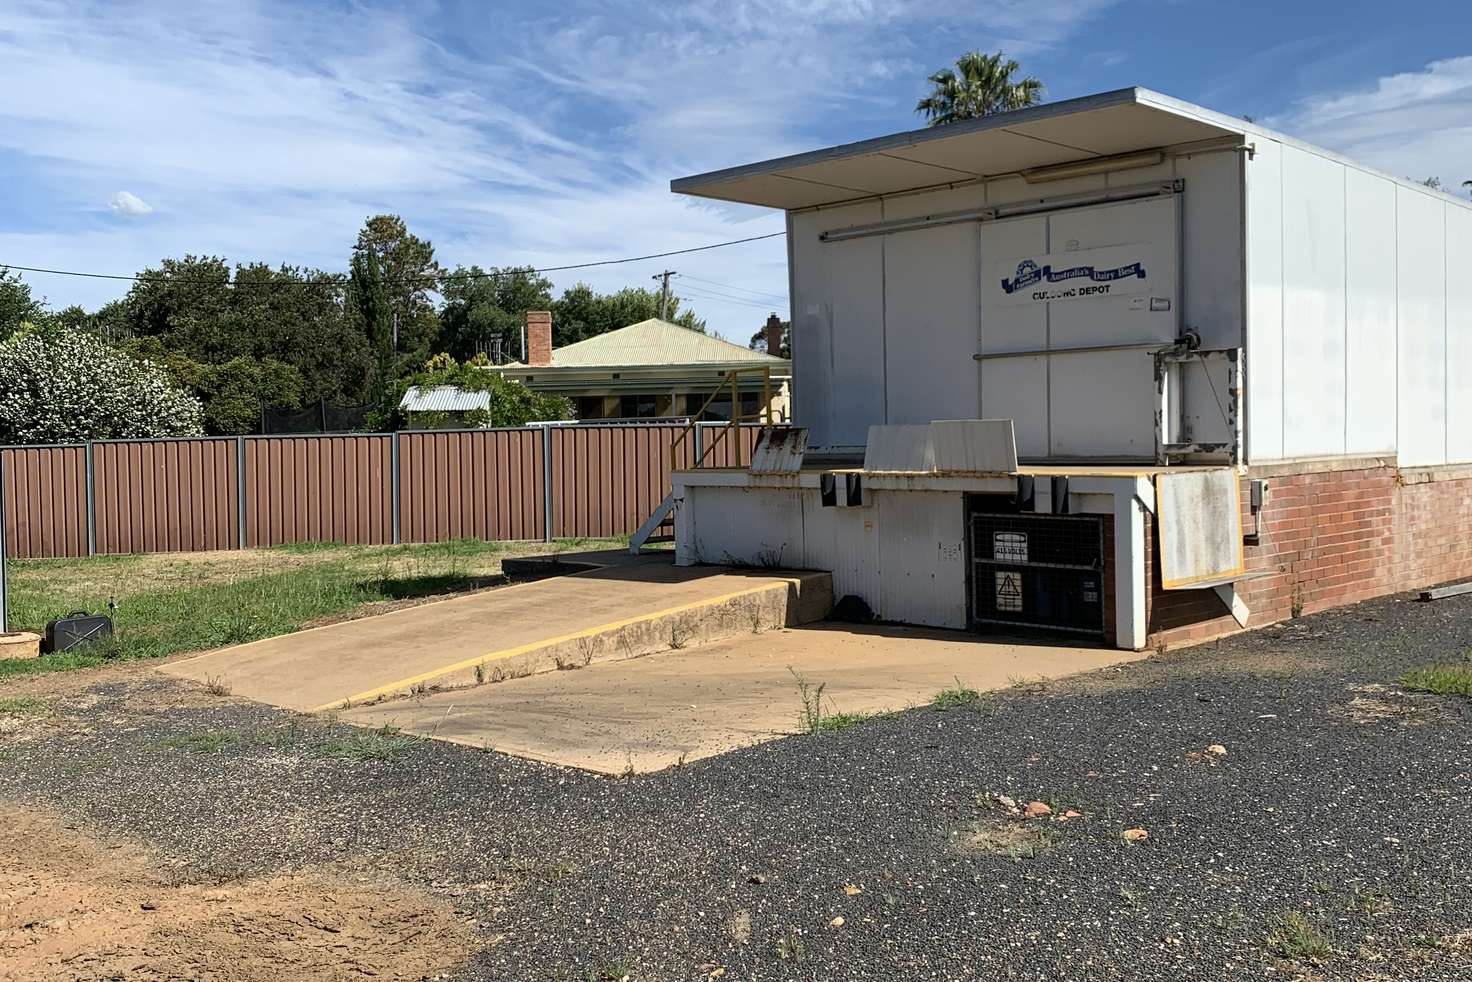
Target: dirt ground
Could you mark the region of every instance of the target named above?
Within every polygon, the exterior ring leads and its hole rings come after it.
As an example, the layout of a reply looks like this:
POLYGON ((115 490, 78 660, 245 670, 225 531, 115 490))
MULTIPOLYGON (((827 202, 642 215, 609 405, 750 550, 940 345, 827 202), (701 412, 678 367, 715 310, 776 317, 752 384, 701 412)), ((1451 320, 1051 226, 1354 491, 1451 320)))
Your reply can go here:
POLYGON ((0 854, 8 858, 0 874, 0 980, 191 979, 242 982, 288 979, 418 979, 458 965, 476 945, 475 934, 445 903, 394 882, 330 872, 303 872, 224 883, 179 882, 144 849, 125 841, 99 842, 53 812, 0 804, 0 854))

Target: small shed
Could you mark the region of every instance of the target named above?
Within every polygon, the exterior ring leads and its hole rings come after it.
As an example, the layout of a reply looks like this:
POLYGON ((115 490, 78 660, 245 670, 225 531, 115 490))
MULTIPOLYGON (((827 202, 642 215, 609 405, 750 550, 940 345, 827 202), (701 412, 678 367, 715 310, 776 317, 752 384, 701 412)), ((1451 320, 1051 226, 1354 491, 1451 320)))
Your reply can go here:
POLYGON ((489 412, 490 392, 465 390, 455 386, 442 385, 424 387, 410 386, 400 401, 400 407, 407 415, 410 428, 425 429, 463 428, 477 425, 468 418, 471 413, 489 412))

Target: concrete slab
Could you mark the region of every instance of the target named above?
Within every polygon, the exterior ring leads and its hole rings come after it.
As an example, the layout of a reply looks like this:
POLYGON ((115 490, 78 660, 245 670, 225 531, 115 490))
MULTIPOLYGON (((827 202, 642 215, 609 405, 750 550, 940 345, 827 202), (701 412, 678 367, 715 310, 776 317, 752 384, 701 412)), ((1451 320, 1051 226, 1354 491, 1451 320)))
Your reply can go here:
POLYGON ((487 677, 516 677, 562 666, 638 656, 679 643, 693 644, 752 631, 753 624, 776 627, 819 619, 832 607, 829 574, 737 570, 715 567, 675 567, 670 553, 558 577, 498 588, 205 653, 161 666, 162 672, 199 681, 222 680, 237 695, 288 708, 314 711, 354 704, 431 684, 465 684, 477 680, 476 666, 487 677))
POLYGON ((408 732, 599 772, 651 771, 796 732, 800 706, 793 670, 824 686, 825 711, 876 713, 928 703, 938 691, 961 681, 978 690, 1005 688, 1019 679, 1051 679, 1144 658, 1146 653, 979 640, 969 633, 824 624, 767 633, 649 657, 354 708, 343 713, 341 719, 369 726, 395 725, 408 732))

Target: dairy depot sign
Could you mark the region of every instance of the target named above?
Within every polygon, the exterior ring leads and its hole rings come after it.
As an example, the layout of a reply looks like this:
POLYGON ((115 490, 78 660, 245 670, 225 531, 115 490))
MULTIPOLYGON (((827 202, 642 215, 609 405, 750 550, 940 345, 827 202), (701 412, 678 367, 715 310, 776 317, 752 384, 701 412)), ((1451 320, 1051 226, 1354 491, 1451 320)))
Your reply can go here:
POLYGON ((1151 290, 1151 271, 1155 264, 1151 244, 1140 244, 1025 256, 994 260, 988 267, 988 286, 996 303, 1008 306, 1062 301, 1069 302, 1148 294, 1151 290))

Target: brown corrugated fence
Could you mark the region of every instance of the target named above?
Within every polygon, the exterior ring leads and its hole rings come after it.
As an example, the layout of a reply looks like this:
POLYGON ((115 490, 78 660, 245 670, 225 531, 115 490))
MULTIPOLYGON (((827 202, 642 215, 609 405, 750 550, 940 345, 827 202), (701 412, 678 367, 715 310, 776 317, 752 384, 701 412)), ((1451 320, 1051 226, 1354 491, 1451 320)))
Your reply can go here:
MULTIPOLYGON (((73 557, 91 554, 198 551, 318 541, 368 544, 441 541, 460 538, 499 540, 615 536, 634 532, 670 489, 670 446, 682 428, 671 423, 399 433, 95 442, 87 445, 1 448, 6 555, 17 558, 73 557)), ((734 465, 736 437, 715 426, 702 427, 698 436, 710 450, 704 466, 734 465)), ((698 441, 687 438, 680 449, 680 467, 692 466, 698 441)), ((758 427, 744 427, 741 460, 748 462, 758 427)))

